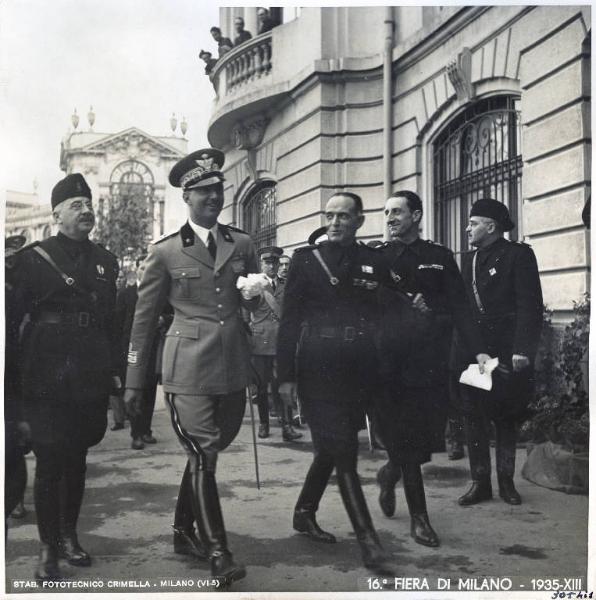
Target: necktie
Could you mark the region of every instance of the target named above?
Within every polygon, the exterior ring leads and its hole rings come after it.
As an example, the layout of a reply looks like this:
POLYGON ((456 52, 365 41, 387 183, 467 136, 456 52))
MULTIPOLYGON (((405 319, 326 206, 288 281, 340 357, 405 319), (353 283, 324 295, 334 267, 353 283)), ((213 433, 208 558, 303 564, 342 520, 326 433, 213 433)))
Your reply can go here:
POLYGON ((212 233, 213 232, 209 231, 208 236, 207 244, 207 248, 214 261, 216 258, 217 247, 212 233))

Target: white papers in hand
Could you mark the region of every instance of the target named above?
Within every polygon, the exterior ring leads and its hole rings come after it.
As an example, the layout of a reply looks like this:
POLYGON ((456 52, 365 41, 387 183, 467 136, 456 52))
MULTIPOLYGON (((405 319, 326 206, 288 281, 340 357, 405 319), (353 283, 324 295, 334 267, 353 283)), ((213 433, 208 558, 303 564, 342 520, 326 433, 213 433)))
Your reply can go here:
POLYGON ((499 362, 498 356, 488 360, 485 364, 484 369, 484 373, 481 374, 477 363, 469 365, 467 369, 463 371, 458 382, 484 390, 489 391, 492 389, 492 371, 498 366, 499 362))

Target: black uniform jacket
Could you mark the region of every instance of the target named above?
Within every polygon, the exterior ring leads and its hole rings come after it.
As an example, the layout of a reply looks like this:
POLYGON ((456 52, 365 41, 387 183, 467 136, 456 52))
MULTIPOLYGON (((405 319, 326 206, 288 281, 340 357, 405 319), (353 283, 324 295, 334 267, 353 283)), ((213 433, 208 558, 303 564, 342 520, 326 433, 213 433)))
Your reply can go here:
POLYGON ((542 326, 543 300, 536 258, 530 246, 523 243, 510 242, 502 237, 488 247, 478 250, 476 262, 476 284, 483 310, 480 309, 474 295, 472 267, 474 252, 466 253, 463 258, 462 272, 473 315, 479 326, 485 343, 491 356, 498 356, 501 363, 510 365, 512 354, 526 355, 532 363, 536 355, 542 326))
POLYGON ((105 432, 106 411, 112 376, 117 373, 117 338, 114 328, 114 312, 118 263, 111 253, 89 240, 77 242, 59 233, 39 243, 63 272, 75 281, 69 286, 62 276, 35 251, 33 245, 23 248, 17 255, 13 291, 7 311, 7 340, 17 340, 19 328, 26 313, 30 315, 30 322, 26 325, 19 348, 14 342, 6 350, 14 354, 10 361, 18 371, 25 416, 31 425, 33 442, 51 443, 74 437, 82 444, 91 445, 99 442, 105 432))
POLYGON ((297 249, 293 256, 286 283, 277 345, 278 377, 280 382, 297 381, 300 396, 306 402, 311 398, 325 397, 325 402, 340 403, 363 398, 376 382, 376 357, 374 336, 379 314, 378 294, 380 285, 387 279, 387 271, 383 263, 383 258, 377 251, 357 243, 345 248, 331 242, 325 242, 319 245, 297 249), (318 250, 333 276, 338 280, 337 285, 332 284, 328 275, 313 253, 318 250))
POLYGON ((379 249, 389 264, 391 278, 401 297, 386 289, 382 295, 383 315, 380 333, 382 373, 408 387, 429 387, 446 384, 453 327, 455 326, 465 343, 472 361, 475 355, 486 350, 472 317, 462 278, 451 251, 444 246, 418 238, 409 245, 398 241, 391 242, 379 249), (422 314, 411 306, 411 301, 417 293, 422 294, 430 312, 422 314))
MULTIPOLYGON (((476 261, 476 283, 480 306, 474 295, 472 270, 474 251, 463 256, 462 272, 466 289, 472 309, 472 314, 477 323, 484 342, 491 356, 499 358, 500 363, 509 367, 509 373, 504 376, 500 370, 493 372, 493 388, 490 393, 468 388, 463 400, 462 411, 468 412, 480 406, 494 418, 525 418, 527 406, 532 397, 534 384, 534 372, 533 365, 541 332, 543 308, 543 302, 537 262, 533 250, 526 244, 513 242, 500 238, 487 248, 479 249, 476 261), (514 373, 511 367, 513 354, 526 355, 530 360, 530 367, 514 373)), ((465 350, 457 339, 456 352, 461 357, 465 350)))

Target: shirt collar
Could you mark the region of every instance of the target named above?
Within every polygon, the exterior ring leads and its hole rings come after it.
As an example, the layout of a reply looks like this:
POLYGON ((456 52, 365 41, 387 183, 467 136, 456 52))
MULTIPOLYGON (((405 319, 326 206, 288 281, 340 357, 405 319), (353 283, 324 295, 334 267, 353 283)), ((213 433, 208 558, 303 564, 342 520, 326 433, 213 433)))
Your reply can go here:
POLYGON ((205 228, 195 223, 189 218, 188 223, 189 225, 194 232, 197 237, 207 246, 208 236, 209 232, 211 232, 215 241, 217 238, 218 222, 210 229, 205 228))
POLYGON ((418 254, 420 253, 421 239, 419 236, 415 240, 409 243, 406 243, 398 239, 391 241, 401 254, 406 248, 411 250, 418 254))

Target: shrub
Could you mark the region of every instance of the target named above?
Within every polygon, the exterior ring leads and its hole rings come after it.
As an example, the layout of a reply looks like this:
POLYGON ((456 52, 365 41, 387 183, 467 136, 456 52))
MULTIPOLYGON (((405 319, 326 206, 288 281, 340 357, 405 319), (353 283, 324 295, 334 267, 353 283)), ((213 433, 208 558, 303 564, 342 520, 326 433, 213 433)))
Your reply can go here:
POLYGON ((534 416, 522 426, 522 437, 537 442, 548 440, 561 444, 573 451, 587 451, 589 441, 589 396, 584 381, 582 362, 588 348, 590 321, 590 297, 587 293, 580 302, 574 302, 574 318, 561 332, 552 323, 552 311, 545 310, 543 333, 537 362, 535 399, 529 407, 534 416))

